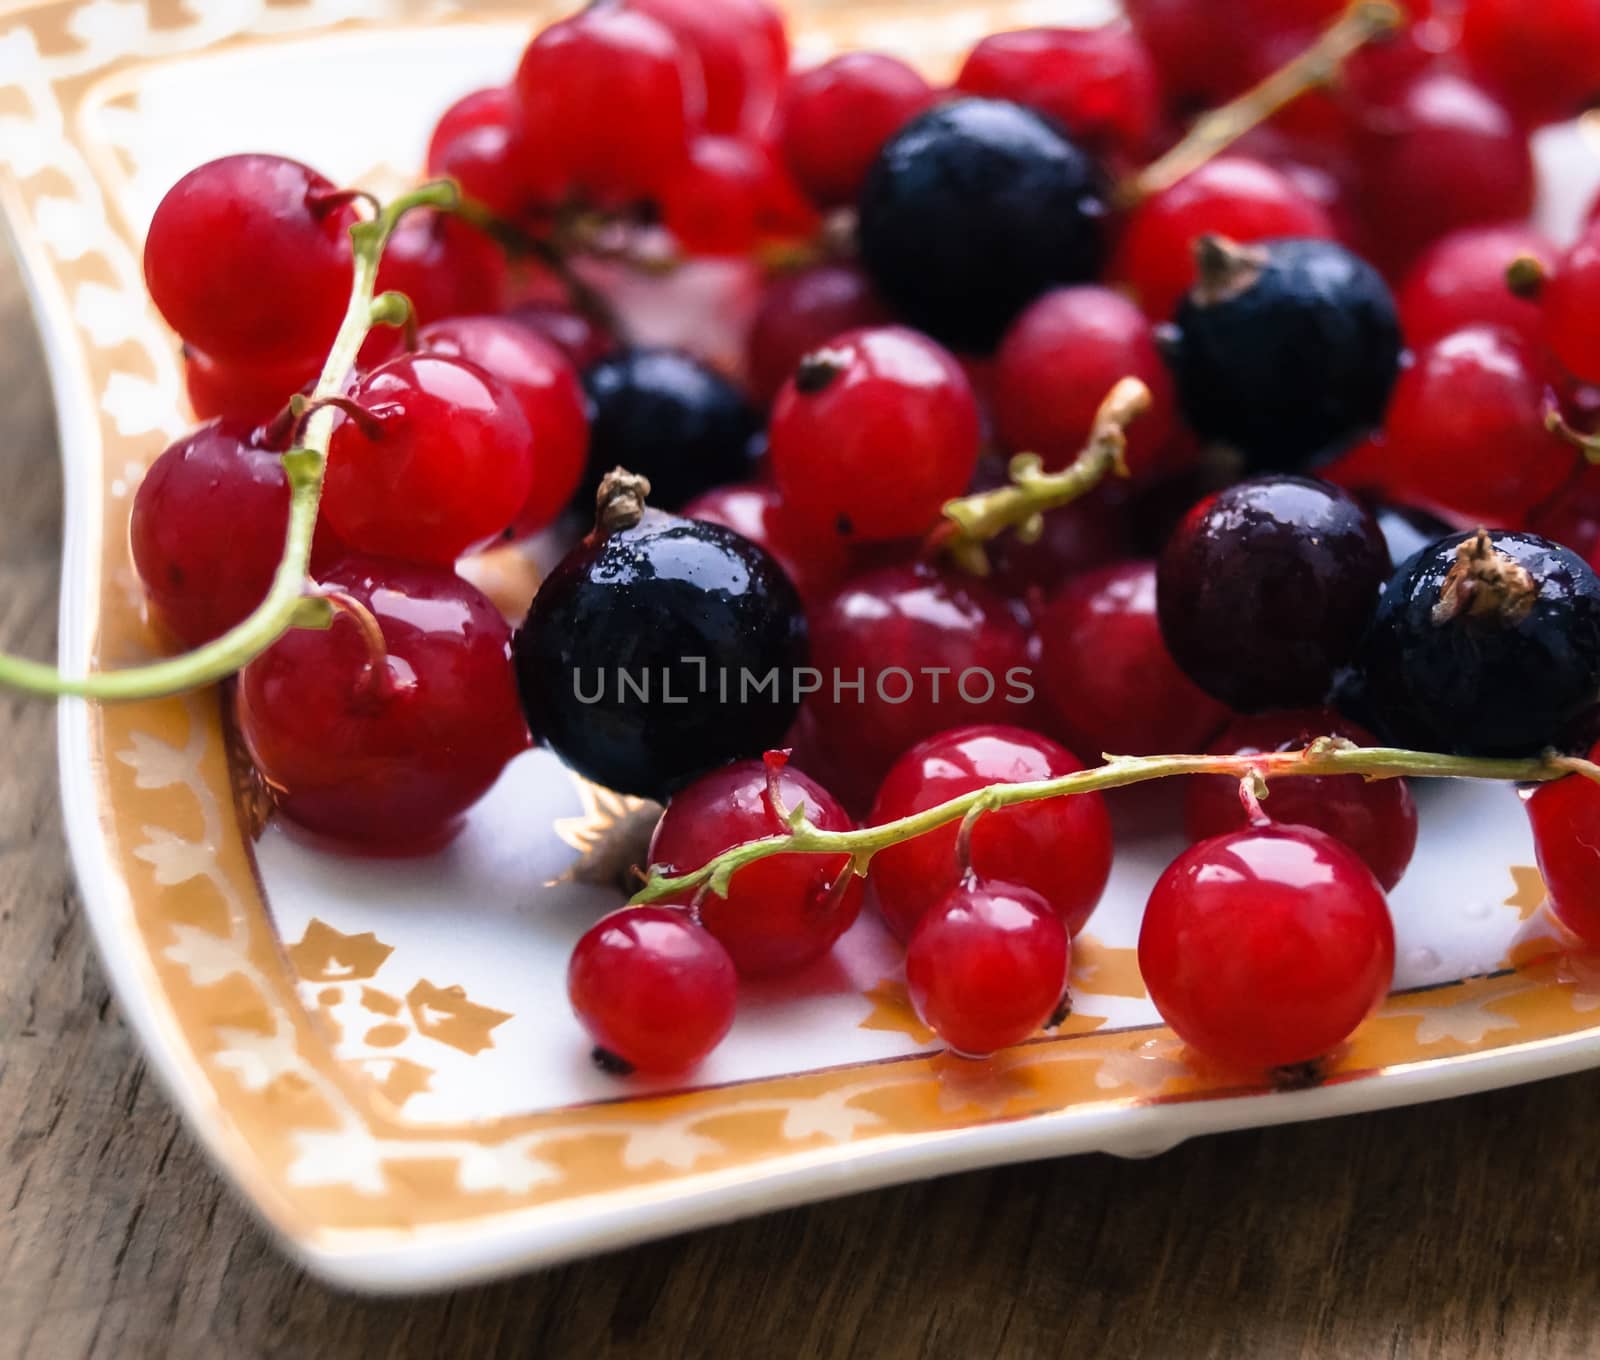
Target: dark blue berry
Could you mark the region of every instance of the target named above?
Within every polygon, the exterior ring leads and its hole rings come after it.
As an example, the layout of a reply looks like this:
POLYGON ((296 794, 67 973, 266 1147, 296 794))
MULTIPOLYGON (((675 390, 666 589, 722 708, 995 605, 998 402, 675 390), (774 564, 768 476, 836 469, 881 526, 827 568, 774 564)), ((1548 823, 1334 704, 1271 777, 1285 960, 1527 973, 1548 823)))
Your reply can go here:
POLYGON ((610 477, 602 487, 601 525, 545 579, 513 644, 517 682, 531 731, 582 775, 616 791, 663 800, 695 776, 782 744, 798 706, 796 671, 807 663, 807 631, 802 605, 785 572, 763 549, 728 529, 651 510, 611 517, 606 509, 610 477))
POLYGON ((878 292, 902 318, 953 348, 977 351, 992 350, 1015 315, 1051 286, 1096 279, 1103 259, 1106 205, 1104 181, 1095 162, 1045 117, 1015 104, 990 99, 963 99, 940 106, 912 121, 886 144, 871 172, 861 198, 859 235, 862 260, 878 292))
POLYGON ((1196 247, 1200 282, 1179 307, 1169 353, 1182 409, 1191 427, 1205 439, 1237 447, 1253 469, 1300 470, 1347 447, 1380 424, 1399 369, 1402 344, 1395 302, 1379 272, 1341 246, 1324 240, 1281 239, 1241 247, 1214 237, 1202 237, 1196 247))
POLYGON ((1371 515, 1351 495, 1327 483, 1280 474, 1239 483, 1199 503, 1181 522, 1159 560, 1157 583, 1158 616, 1164 640, 1178 665, 1205 691, 1240 711, 1315 706, 1326 698, 1339 671, 1350 660, 1372 616, 1391 565, 1387 547, 1371 515))
POLYGON ((590 405, 591 426, 588 479, 579 494, 579 506, 590 503, 603 473, 620 464, 650 480, 654 505, 672 511, 714 486, 750 479, 761 425, 760 415, 732 383, 691 356, 674 350, 635 349, 604 358, 585 371, 584 382, 590 405))
POLYGON ((1516 757, 1533 755, 1556 743, 1600 701, 1600 580, 1576 553, 1536 534, 1480 531, 1445 537, 1406 560, 1384 589, 1375 618, 1358 652, 1352 686, 1340 702, 1392 744, 1468 755, 1516 757))

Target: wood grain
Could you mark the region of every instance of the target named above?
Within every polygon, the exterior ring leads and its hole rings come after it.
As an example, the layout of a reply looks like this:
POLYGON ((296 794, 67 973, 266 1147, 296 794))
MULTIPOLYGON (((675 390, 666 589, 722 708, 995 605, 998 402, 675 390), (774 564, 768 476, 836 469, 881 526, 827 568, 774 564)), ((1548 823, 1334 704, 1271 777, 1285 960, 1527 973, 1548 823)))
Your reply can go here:
MULTIPOLYGON (((1600 1341, 1600 1075, 1586 1075, 1436 1106, 1203 1140, 1142 1164, 1093 1156, 960 1176, 766 1217, 476 1290, 409 1301, 366 1301, 331 1292, 288 1264, 206 1164, 150 1079, 93 959, 66 863, 57 807, 53 716, 48 704, 0 697, 0 1110, 0 1357, 242 1356, 305 1357, 650 1355, 1320 1357, 1594 1356, 1600 1341)), ((53 654, 60 487, 43 368, 13 267, 0 260, 0 449, 8 512, 0 537, 0 645, 42 656, 53 654)))

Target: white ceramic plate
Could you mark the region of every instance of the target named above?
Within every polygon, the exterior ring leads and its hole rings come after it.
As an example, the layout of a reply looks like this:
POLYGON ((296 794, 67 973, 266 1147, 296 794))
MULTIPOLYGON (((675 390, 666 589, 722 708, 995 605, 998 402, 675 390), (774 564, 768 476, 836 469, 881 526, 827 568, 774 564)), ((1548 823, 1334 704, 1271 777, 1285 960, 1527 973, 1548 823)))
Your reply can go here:
MULTIPOLYGON (((121 1003, 197 1136, 293 1252, 325 1277, 376 1291, 451 1284, 787 1204, 967 1167, 1094 1149, 1144 1156, 1202 1132, 1427 1100, 1600 1064, 1600 960, 1563 955, 1546 920, 1524 818, 1509 788, 1428 788, 1419 858, 1394 898, 1400 946, 1397 992, 1311 1090, 1242 1089, 1195 1064, 1147 1003, 1132 956, 1140 905, 1178 841, 1127 827, 1110 891, 1075 954, 1073 1017, 1064 1031, 979 1064, 945 1058, 907 1009, 895 949, 869 918, 800 987, 747 988, 736 1030, 685 1091, 602 1077, 563 1001, 562 976, 571 942, 617 895, 556 880, 628 805, 574 778, 546 753, 516 761, 452 848, 420 863, 339 859, 304 846, 274 825, 253 845, 235 800, 217 694, 117 708, 61 706, 61 773, 68 828, 86 905, 121 1003)), ((457 94, 507 77, 535 18, 405 14, 387 0, 147 4, 132 0, 0 4, 0 192, 36 305, 57 397, 68 487, 61 658, 68 668, 131 663, 152 650, 125 544, 129 496, 147 462, 187 423, 173 343, 143 294, 136 245, 157 199, 177 176, 205 158, 245 148, 294 154, 339 180, 388 187, 412 172, 433 117, 457 94)), ((1082 4, 801 5, 798 45, 809 56, 836 46, 894 47, 940 70, 984 31, 1091 15, 1082 4)), ((1544 135, 1540 158, 1563 169, 1541 214, 1558 231, 1569 229, 1598 175, 1580 133, 1568 128, 1544 135)), ((670 283, 655 310, 686 324, 670 283)))

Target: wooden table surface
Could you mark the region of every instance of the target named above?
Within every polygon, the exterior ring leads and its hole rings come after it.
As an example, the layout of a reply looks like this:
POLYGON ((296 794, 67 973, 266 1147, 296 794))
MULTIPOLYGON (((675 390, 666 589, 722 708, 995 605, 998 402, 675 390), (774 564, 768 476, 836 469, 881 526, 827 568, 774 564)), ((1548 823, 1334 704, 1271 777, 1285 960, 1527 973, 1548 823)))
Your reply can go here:
MULTIPOLYGON (((110 997, 81 916, 61 836, 51 706, 0 695, 0 1357, 274 1356, 299 1357, 654 1355, 1326 1357, 1590 1357, 1600 1354, 1600 1073, 1420 1108, 1204 1139, 1144 1163, 1091 1156, 959 1176, 781 1213, 450 1296, 368 1301, 329 1290, 288 1263, 207 1164, 164 1100, 110 997)), ((53 656, 60 485, 43 364, 10 258, 0 258, 0 466, 9 513, 0 529, 0 647, 53 656)))

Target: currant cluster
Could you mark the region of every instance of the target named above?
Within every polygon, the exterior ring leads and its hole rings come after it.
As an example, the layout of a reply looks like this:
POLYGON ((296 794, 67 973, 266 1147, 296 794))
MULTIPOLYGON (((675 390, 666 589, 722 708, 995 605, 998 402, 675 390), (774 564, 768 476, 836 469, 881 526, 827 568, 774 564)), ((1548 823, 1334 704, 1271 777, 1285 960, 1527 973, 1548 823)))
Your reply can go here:
MULTIPOLYGON (((133 554, 157 621, 190 648, 248 634, 297 551, 314 587, 232 690, 245 745, 286 820, 335 842, 391 852, 434 848, 531 739, 603 786, 664 802, 642 899, 594 925, 571 957, 570 1002, 610 1066, 679 1073, 706 1057, 733 1024, 739 978, 800 977, 870 908, 902 943, 912 1004, 955 1052, 978 1057, 1027 1039, 1065 1014, 1071 945, 1104 892, 1115 847, 1100 792, 1035 797, 1026 787, 1185 750, 1187 851, 1153 887, 1138 952, 1150 998, 1181 1038, 1215 1061, 1255 1070, 1304 1063, 1337 1048, 1389 990, 1395 942, 1385 897, 1410 864, 1419 820, 1406 782, 1345 773, 1329 753, 1410 744, 1429 772, 1560 774, 1545 750, 1584 751, 1600 710, 1600 368, 1600 221, 1566 244, 1533 231, 1530 131, 1581 108, 1600 63, 1600 29, 1579 0, 1551 0, 1534 19, 1506 0, 1343 6, 1336 0, 1129 0, 1126 23, 990 35, 942 89, 891 55, 863 51, 792 71, 782 15, 769 0, 598 0, 534 36, 508 85, 469 94, 440 117, 426 160, 454 188, 395 218, 295 162, 254 154, 204 164, 173 187, 152 221, 144 263, 152 297, 181 339, 198 428, 155 461, 133 507, 133 554), (760 289, 739 365, 635 342, 611 284, 620 267, 735 259, 760 289), (569 547, 515 630, 454 568, 464 555, 541 532, 569 547), (1304 95, 1281 110, 1250 86, 1278 67, 1304 95)), ((1600 946, 1600 789, 1581 768, 1528 801, 1556 912, 1600 946)))

